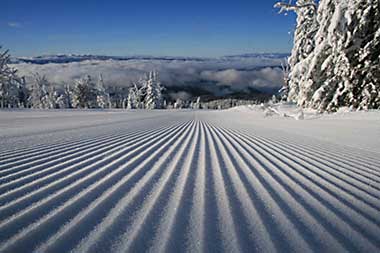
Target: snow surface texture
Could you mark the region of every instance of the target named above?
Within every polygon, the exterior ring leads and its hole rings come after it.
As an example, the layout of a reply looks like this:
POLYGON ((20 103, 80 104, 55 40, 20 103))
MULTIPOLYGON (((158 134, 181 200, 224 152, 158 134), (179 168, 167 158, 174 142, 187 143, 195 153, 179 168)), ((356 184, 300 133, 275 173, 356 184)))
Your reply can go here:
POLYGON ((0 117, 0 252, 203 252, 347 252, 380 252, 380 112, 360 113, 344 113, 310 119, 306 113, 305 120, 297 121, 289 117, 266 116, 259 109, 245 107, 227 111, 1 111, 0 117))

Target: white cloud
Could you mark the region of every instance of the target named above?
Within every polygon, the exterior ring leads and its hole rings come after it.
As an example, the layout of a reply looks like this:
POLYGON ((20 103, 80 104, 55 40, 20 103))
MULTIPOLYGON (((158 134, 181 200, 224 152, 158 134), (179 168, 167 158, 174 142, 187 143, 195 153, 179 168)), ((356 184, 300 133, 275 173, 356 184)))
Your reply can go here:
POLYGON ((250 87, 262 89, 271 88, 275 88, 281 86, 282 80, 282 71, 278 68, 267 67, 262 69, 254 70, 242 70, 230 69, 219 71, 204 71, 200 74, 204 79, 216 81, 219 84, 232 86, 236 88, 241 88, 250 87))
POLYGON ((175 100, 179 99, 183 100, 187 100, 191 98, 191 94, 188 93, 183 91, 179 91, 181 92, 173 92, 168 95, 172 98, 171 99, 175 100))
POLYGON ((32 74, 37 72, 47 76, 52 82, 59 83, 69 83, 78 78, 88 74, 92 76, 97 77, 101 72, 106 83, 109 84, 123 86, 129 86, 132 81, 136 81, 140 76, 149 71, 155 70, 159 71, 161 79, 164 85, 178 86, 183 85, 194 84, 201 85, 205 83, 216 86, 223 85, 228 85, 234 89, 242 89, 248 87, 260 88, 261 89, 273 88, 281 86, 282 74, 280 69, 269 67, 265 67, 265 65, 279 65, 281 60, 277 59, 261 62, 257 59, 245 59, 228 61, 221 59, 214 59, 205 61, 185 60, 187 61, 175 60, 138 60, 118 61, 113 60, 101 61, 97 61, 93 60, 60 64, 51 63, 43 65, 22 63, 13 65, 19 69, 20 75, 24 75, 31 80, 32 74))
POLYGON ((251 86, 258 88, 275 88, 281 86, 282 86, 283 80, 283 74, 281 69, 279 68, 264 68, 254 73, 254 78, 252 78, 251 86))
POLYGON ((237 84, 242 82, 244 71, 240 71, 233 69, 227 69, 229 70, 217 71, 211 70, 204 71, 201 73, 201 77, 207 80, 212 80, 224 85, 232 85, 237 84))
POLYGON ((8 22, 7 25, 12 28, 21 28, 22 26, 22 24, 18 22, 8 22))

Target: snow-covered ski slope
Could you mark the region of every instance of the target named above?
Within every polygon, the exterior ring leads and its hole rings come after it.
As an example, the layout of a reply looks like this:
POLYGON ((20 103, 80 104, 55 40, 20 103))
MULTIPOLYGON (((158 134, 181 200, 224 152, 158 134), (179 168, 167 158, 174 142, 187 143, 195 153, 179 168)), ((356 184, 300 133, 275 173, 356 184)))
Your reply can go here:
POLYGON ((0 111, 0 252, 277 252, 380 252, 380 113, 355 113, 327 116, 319 119, 298 121, 277 117, 266 118, 254 111, 177 111, 114 111, 0 111))

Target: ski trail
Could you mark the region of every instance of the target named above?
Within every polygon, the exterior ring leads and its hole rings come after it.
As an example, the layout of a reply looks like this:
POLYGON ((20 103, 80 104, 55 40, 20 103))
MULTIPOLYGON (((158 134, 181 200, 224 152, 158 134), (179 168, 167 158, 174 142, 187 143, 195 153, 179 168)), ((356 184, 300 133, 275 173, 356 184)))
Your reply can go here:
MULTIPOLYGON (((361 185, 356 181, 356 185, 346 185, 345 180, 330 174, 317 165, 313 164, 308 160, 302 159, 297 158, 293 153, 288 154, 289 150, 285 151, 281 151, 278 146, 269 145, 264 142, 259 142, 265 147, 267 151, 276 156, 280 155, 285 157, 281 160, 289 164, 295 164, 292 166, 299 167, 301 166, 309 169, 305 171, 300 171, 306 174, 310 174, 316 178, 322 186, 328 183, 332 183, 332 186, 329 185, 329 189, 334 189, 334 192, 340 192, 338 196, 342 199, 346 199, 346 202, 352 205, 357 207, 357 210, 365 210, 368 212, 365 214, 372 213, 372 219, 378 219, 377 210, 380 210, 379 203, 379 197, 373 195, 360 189, 358 189, 357 185, 361 185), (356 198, 356 201, 351 201, 352 198, 356 198), (363 202, 362 206, 359 202, 363 202)), ((328 168, 332 171, 336 170, 333 168, 328 168)), ((253 138, 247 137, 248 140, 253 138)))
MULTIPOLYGON (((252 166, 251 172, 257 179, 259 183, 250 183, 253 185, 263 186, 262 192, 268 191, 268 192, 284 211, 287 211, 286 215, 290 217, 295 221, 294 224, 298 226, 303 233, 308 236, 309 242, 313 242, 321 248, 325 248, 334 249, 331 251, 345 251, 341 244, 336 239, 332 233, 333 231, 329 230, 320 219, 320 215, 312 209, 309 209, 310 206, 298 195, 298 188, 295 190, 288 186, 292 186, 292 181, 287 180, 280 177, 275 173, 277 168, 267 160, 263 159, 258 152, 243 139, 238 138, 238 135, 230 134, 243 156, 252 166)), ((224 129, 220 131, 227 133, 224 129)))
POLYGON ((48 162, 41 165, 34 166, 20 172, 15 173, 2 178, 5 181, 12 181, 4 183, 0 186, 0 192, 9 192, 13 189, 21 190, 21 188, 25 188, 29 182, 37 183, 43 178, 45 179, 47 175, 49 176, 58 175, 68 170, 64 170, 72 165, 78 164, 80 162, 89 158, 88 161, 92 161, 99 157, 104 157, 109 150, 115 150, 112 148, 122 145, 127 145, 137 140, 142 136, 147 135, 145 136, 151 135, 155 131, 145 131, 147 132, 136 133, 118 138, 108 142, 103 145, 99 145, 99 143, 86 149, 82 151, 77 152, 74 156, 63 157, 52 162, 48 162), (57 171, 59 173, 54 173, 57 171))
MULTIPOLYGON (((294 233, 296 227, 291 222, 276 201, 272 199, 266 189, 258 182, 252 182, 248 185, 243 183, 243 177, 247 178, 250 175, 245 173, 250 167, 244 160, 236 148, 232 144, 230 135, 223 135, 218 128, 211 127, 221 148, 222 156, 228 166, 229 177, 235 187, 236 194, 239 198, 245 214, 246 220, 250 222, 249 228, 251 229, 251 234, 255 236, 253 245, 259 245, 255 247, 258 251, 272 252, 276 250, 293 251, 299 250, 303 252, 311 252, 311 249, 300 233, 294 233), (250 186, 255 186, 259 186, 255 193, 255 199, 248 201, 245 200, 252 199, 249 193, 250 186), (259 215, 257 210, 261 206, 266 207, 261 216, 259 215), (265 221, 269 223, 271 219, 275 220, 270 224, 263 225, 261 221, 265 221), (265 248, 265 246, 273 244, 272 248, 265 248), (263 203, 260 205, 254 204, 259 202, 263 203), (280 231, 276 233, 276 226, 280 231), (264 197, 259 195, 266 195, 264 197)), ((252 245, 248 244, 245 250, 247 252, 252 245)))
MULTIPOLYGON (((22 222, 20 225, 20 221, 32 221, 31 217, 44 215, 46 213, 52 208, 57 205, 52 203, 59 203, 65 201, 70 201, 70 199, 73 195, 78 193, 77 189, 83 189, 81 193, 84 195, 89 192, 97 193, 91 190, 98 186, 103 181, 112 178, 117 179, 116 175, 122 173, 127 173, 129 170, 123 170, 123 164, 135 164, 139 162, 144 158, 143 154, 148 154, 149 151, 177 132, 181 130, 181 126, 168 130, 172 134, 168 134, 165 138, 161 138, 158 136, 141 146, 124 154, 120 151, 124 155, 122 156, 103 167, 99 167, 99 169, 94 171, 88 175, 61 189, 53 194, 49 195, 41 200, 13 215, 4 221, 0 223, 0 227, 4 232, 6 227, 16 229, 15 225, 12 226, 12 222, 16 220, 19 225, 20 229, 23 227, 22 222), (142 149, 152 143, 155 143, 141 153, 142 149), (83 187, 83 183, 89 180, 90 178, 89 184, 83 187), (94 175, 97 181, 93 181, 94 175), (130 156, 129 160, 125 159, 130 156), (108 174, 104 174, 105 171, 108 174)), ((8 206, 8 210, 11 212, 15 209, 17 209, 17 206, 8 206)), ((3 210, 1 210, 0 214, 3 215, 3 210)), ((79 195, 74 195, 76 199, 79 195)))
POLYGON ((222 174, 222 170, 225 169, 224 165, 222 164, 217 155, 217 151, 215 147, 215 141, 211 134, 209 127, 206 124, 205 128, 206 132, 206 137, 209 141, 208 152, 211 158, 212 174, 215 180, 213 185, 216 196, 216 202, 218 214, 219 227, 222 237, 223 251, 228 252, 240 252, 242 251, 241 247, 237 233, 236 222, 233 218, 232 213, 230 206, 230 200, 226 188, 225 180, 222 174))
POLYGON ((164 214, 161 218, 160 223, 157 228, 156 236, 151 247, 151 251, 160 252, 172 252, 176 250, 180 250, 181 245, 170 245, 170 241, 173 240, 178 241, 173 238, 181 234, 185 234, 186 230, 183 224, 186 220, 185 214, 182 212, 188 209, 186 207, 190 200, 191 195, 189 195, 190 191, 189 186, 191 181, 194 176, 194 171, 192 166, 195 162, 196 145, 199 138, 199 122, 197 122, 195 132, 187 154, 183 159, 183 167, 176 179, 174 188, 169 197, 168 203, 163 209, 162 213, 164 214))
MULTIPOLYGON (((176 150, 182 143, 184 138, 189 131, 190 125, 185 132, 184 130, 171 147, 169 142, 162 147, 157 151, 151 154, 151 156, 141 164, 136 167, 135 172, 130 174, 111 187, 108 191, 104 193, 90 205, 61 229, 45 243, 40 246, 36 251, 39 252, 43 252, 49 249, 54 251, 54 247, 59 249, 59 241, 66 237, 72 237, 72 233, 69 232, 82 224, 78 222, 88 219, 86 220, 94 220, 93 215, 100 215, 93 211, 98 210, 108 210, 109 215, 102 218, 102 222, 97 225, 97 228, 90 232, 88 236, 82 240, 77 251, 82 252, 86 252, 99 238, 105 234, 109 227, 113 225, 115 220, 121 215, 122 210, 126 207, 126 203, 129 203, 136 198, 136 194, 140 194, 143 188, 146 188, 156 175, 162 171, 162 167, 176 150), (123 188, 127 187, 129 184, 129 193, 125 195, 122 199, 118 199, 118 203, 114 203, 116 200, 111 201, 110 193, 117 198, 118 194, 115 194, 119 191, 124 192, 123 188), (142 178, 133 180, 139 171, 145 168, 152 162, 154 162, 153 166, 142 178), (164 156, 155 162, 155 158, 166 149, 168 148, 167 152, 168 156, 164 156), (111 210, 109 210, 104 206, 108 206, 111 210)), ((116 229, 112 229, 114 233, 116 229)), ((81 223, 86 224, 86 221, 81 223)))
MULTIPOLYGON (((328 192, 323 187, 324 182, 313 181, 311 182, 305 179, 311 179, 308 170, 296 164, 292 166, 288 165, 289 160, 282 161, 256 143, 249 146, 255 150, 256 156, 266 163, 268 168, 274 166, 278 168, 275 171, 278 176, 282 176, 283 171, 289 179, 283 181, 289 183, 294 181, 298 183, 291 186, 295 187, 304 186, 304 188, 300 188, 297 192, 308 195, 308 197, 303 197, 320 213, 318 214, 325 218, 329 225, 334 227, 341 236, 336 237, 341 239, 345 245, 351 245, 351 247, 358 249, 374 250, 377 243, 373 244, 371 241, 378 241, 373 233, 370 240, 362 232, 369 230, 367 229, 360 231, 360 227, 362 223, 369 225, 372 231, 378 231, 378 229, 375 225, 348 208, 344 204, 340 203, 340 200, 331 195, 332 191, 328 192), (355 219, 351 219, 347 217, 347 212, 351 213, 349 217, 355 217, 355 219), (346 213, 339 211, 344 209, 346 213), (352 237, 356 240, 347 239, 352 237), (353 222, 357 223, 355 225, 351 224, 353 222)), ((331 227, 330 231, 334 231, 331 227)))
MULTIPOLYGON (((47 191, 51 194, 54 190, 58 190, 62 189, 62 185, 70 184, 79 178, 82 180, 90 175, 97 175, 101 170, 96 170, 96 168, 105 165, 110 165, 120 163, 129 155, 132 154, 141 148, 140 144, 148 145, 158 138, 158 136, 166 131, 170 131, 170 127, 166 128, 150 135, 145 136, 136 142, 132 142, 131 145, 117 147, 105 153, 102 153, 94 157, 96 159, 85 159, 76 164, 72 165, 56 173, 61 173, 68 170, 73 172, 57 180, 50 182, 42 187, 35 187, 35 191, 28 190, 26 195, 23 195, 19 198, 14 198, 9 202, 7 204, 0 207, 0 215, 2 211, 10 206, 13 211, 17 210, 14 205, 24 200, 29 203, 33 198, 30 197, 39 198, 39 194, 42 198, 47 196, 43 193, 47 191), (112 164, 108 163, 112 160, 112 164), (107 154, 111 154, 108 157, 107 154)), ((16 192, 21 191, 31 185, 35 185, 41 180, 57 175, 52 172, 52 175, 48 175, 44 178, 37 180, 17 189, 6 193, 0 197, 0 202, 5 198, 9 198, 10 195, 16 192)), ((176 129, 172 127, 172 129, 176 129)))
MULTIPOLYGON (((326 145, 319 143, 314 145, 313 143, 313 139, 307 137, 307 141, 305 144, 305 140, 298 137, 288 138, 290 137, 283 135, 281 136, 277 134, 271 138, 271 140, 275 139, 278 143, 282 143, 288 146, 288 145, 295 148, 300 151, 308 151, 312 154, 317 154, 324 159, 329 158, 334 161, 338 161, 349 166, 358 166, 359 169, 365 169, 371 172, 378 174, 379 170, 379 166, 380 159, 375 159, 375 157, 369 156, 363 159, 364 151, 359 154, 347 153, 340 151, 340 147, 336 145, 334 149, 327 147, 332 144, 323 143, 326 145)), ((249 135, 249 131, 244 131, 245 133, 249 135)), ((350 151, 354 150, 352 147, 350 151)))
POLYGON ((285 141, 278 137, 276 143, 283 146, 285 145, 298 153, 301 152, 306 155, 311 159, 317 159, 333 164, 338 168, 341 167, 348 171, 352 172, 351 176, 352 175, 363 175, 361 176, 372 178, 378 182, 379 182, 380 178, 380 173, 373 167, 369 167, 362 163, 358 159, 352 160, 348 158, 342 157, 337 154, 335 154, 326 150, 318 150, 302 145, 298 145, 285 141))
POLYGON ((178 231, 174 228, 173 236, 168 243, 168 247, 174 250, 183 248, 183 251, 192 252, 205 252, 205 216, 206 214, 205 209, 206 179, 205 172, 206 168, 205 133, 203 126, 200 121, 198 124, 199 130, 197 144, 194 151, 194 156, 192 166, 192 170, 195 170, 194 181, 189 187, 189 199, 187 199, 189 205, 188 209, 183 208, 183 212, 188 210, 188 217, 184 218, 186 223, 187 228, 186 232, 182 231, 178 231))
POLYGON ((239 112, 185 111, 142 111, 108 114, 92 111, 83 122, 57 126, 58 115, 51 119, 52 126, 43 126, 41 130, 24 128, 27 132, 22 135, 16 131, 2 132, 6 145, 0 153, 0 252, 101 252, 334 252, 380 252, 380 160, 378 153, 348 145, 326 141, 313 135, 301 135, 291 128, 299 123, 283 121, 277 127, 275 119, 255 122, 255 118, 239 112))
POLYGON ((125 134, 116 134, 110 137, 98 139, 96 138, 86 142, 78 142, 68 146, 60 147, 56 147, 49 149, 42 150, 37 154, 31 154, 30 156, 26 157, 22 155, 15 158, 11 160, 1 160, 2 165, 0 165, 1 174, 4 174, 8 172, 13 172, 14 170, 19 171, 30 166, 43 164, 47 162, 54 161, 55 158, 63 158, 67 155, 74 154, 79 151, 84 150, 88 147, 91 147, 92 144, 99 144, 106 143, 115 139, 125 136, 125 134), (12 170, 8 169, 12 167, 12 170))
MULTIPOLYGON (((343 170, 344 168, 331 161, 327 159, 322 160, 316 157, 313 157, 304 153, 297 152, 297 151, 284 145, 274 143, 271 141, 263 140, 269 144, 273 144, 273 149, 278 152, 282 154, 286 152, 293 157, 294 160, 300 163, 306 164, 318 170, 318 172, 322 174, 336 179, 342 182, 345 186, 354 188, 358 194, 365 192, 366 195, 370 195, 377 199, 380 198, 380 191, 377 185, 380 184, 376 179, 373 179, 374 176, 372 174, 372 181, 371 178, 360 176, 362 174, 355 171, 355 174, 347 172, 347 170, 352 172, 352 168, 350 168, 343 170)), ((375 200, 375 206, 378 200, 375 200)), ((255 138, 258 140, 261 138, 255 138)))
MULTIPOLYGON (((152 215, 162 208, 162 202, 167 200, 167 196, 164 195, 171 192, 167 188, 172 186, 175 179, 178 175, 178 166, 183 164, 183 157, 185 152, 188 151, 191 138, 195 134, 192 132, 188 134, 185 142, 170 163, 164 176, 162 176, 156 184, 155 188, 141 207, 139 212, 136 213, 133 218, 133 222, 122 235, 120 235, 118 240, 122 243, 113 245, 114 252, 138 251, 149 247, 149 241, 145 240, 147 236, 153 236, 151 234, 144 232, 144 229, 156 229, 152 226, 147 225, 157 220, 156 217, 152 215)), ((191 129, 194 130, 195 126, 191 129)))
MULTIPOLYGON (((27 237, 30 232, 31 231, 39 228, 43 223, 52 219, 59 213, 64 211, 67 208, 77 203, 79 199, 84 197, 88 198, 91 193, 96 195, 97 191, 93 191, 97 188, 99 188, 102 183, 104 190, 110 185, 106 182, 109 181, 113 178, 116 180, 118 180, 117 174, 119 174, 124 171, 129 171, 124 168, 142 161, 143 154, 149 155, 151 150, 155 150, 153 149, 162 142, 169 138, 175 138, 172 136, 183 128, 178 128, 178 129, 167 135, 159 141, 145 150, 141 154, 137 154, 135 158, 130 160, 125 164, 112 171, 110 174, 103 178, 95 184, 90 185, 89 187, 78 194, 75 195, 70 199, 63 205, 55 209, 51 212, 46 215, 42 218, 40 218, 34 223, 23 229, 5 244, 0 247, 0 252, 2 248, 7 248, 13 245, 17 240, 21 240, 22 237, 27 237)), ((8 225, 7 224, 0 224, 0 228, 4 231, 4 225, 8 225)), ((35 241, 31 241, 31 243, 35 243, 35 241)), ((83 204, 81 201, 79 204, 83 204)), ((26 220, 24 216, 24 220, 26 220)), ((8 223, 11 221, 7 221, 8 223)), ((59 223, 55 222, 59 225, 59 223)), ((28 215, 28 213, 25 214, 28 215)), ((20 219, 20 217, 17 218, 20 219)))

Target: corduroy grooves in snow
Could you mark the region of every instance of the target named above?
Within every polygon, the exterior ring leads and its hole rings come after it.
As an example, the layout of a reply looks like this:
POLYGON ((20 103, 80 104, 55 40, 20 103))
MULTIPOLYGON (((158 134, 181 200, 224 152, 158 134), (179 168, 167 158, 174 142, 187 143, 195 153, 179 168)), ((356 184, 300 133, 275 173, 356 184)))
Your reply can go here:
POLYGON ((206 111, 136 111, 28 111, 0 112, 0 252, 277 252, 380 252, 380 115, 376 112, 333 115, 311 120, 297 121, 289 118, 263 117, 262 113, 246 110, 216 112, 206 111))

